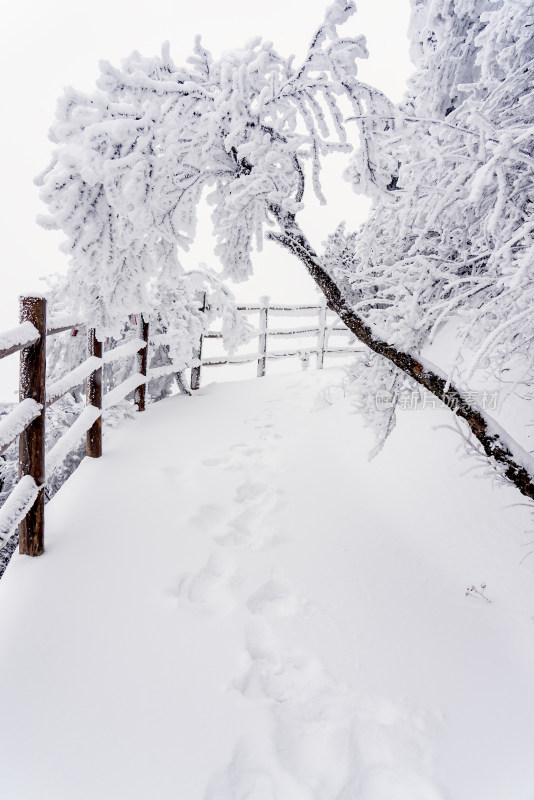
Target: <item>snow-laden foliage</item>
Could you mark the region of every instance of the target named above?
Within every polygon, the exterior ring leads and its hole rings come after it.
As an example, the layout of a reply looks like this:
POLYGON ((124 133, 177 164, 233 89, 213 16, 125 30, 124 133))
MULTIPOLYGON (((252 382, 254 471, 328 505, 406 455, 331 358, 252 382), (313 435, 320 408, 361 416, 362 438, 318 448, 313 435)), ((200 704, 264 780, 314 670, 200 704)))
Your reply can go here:
POLYGON ((388 437, 394 429, 396 424, 396 411, 400 390, 406 382, 400 370, 393 368, 383 359, 373 353, 361 353, 354 361, 351 366, 346 368, 343 384, 345 390, 351 399, 353 410, 362 417, 366 426, 371 428, 375 437, 375 445, 369 453, 369 460, 373 459, 382 449, 388 437))
POLYGON ((345 111, 360 114, 372 103, 385 113, 392 108, 382 95, 358 82, 356 60, 367 56, 364 37, 340 38, 337 30, 355 11, 355 3, 336 0, 326 11, 324 21, 315 34, 304 62, 298 65, 276 53, 271 43, 256 39, 216 60, 198 41, 185 66, 175 66, 166 44, 160 57, 146 58, 135 52, 118 68, 103 62, 97 90, 89 95, 68 89, 60 102, 51 135, 57 146, 51 165, 40 177, 41 194, 50 214, 40 222, 67 234, 62 248, 71 256, 71 270, 64 290, 72 306, 103 335, 116 334, 118 324, 132 311, 166 318, 169 328, 184 329, 190 325, 188 306, 198 286, 178 262, 177 249, 186 249, 194 236, 200 198, 207 197, 217 238, 216 252, 228 277, 244 281, 252 272, 251 249, 261 246, 265 228, 282 216, 293 215, 301 208, 304 176, 302 161, 310 160, 314 192, 324 201, 320 183, 321 158, 332 151, 350 151, 344 123, 345 111))
MULTIPOLYGON (((413 0, 412 52, 416 57, 417 70, 411 81, 407 99, 394 118, 386 121, 375 142, 382 155, 380 161, 390 166, 390 174, 374 181, 375 208, 369 220, 353 235, 341 228, 329 239, 324 256, 329 270, 343 286, 358 313, 386 340, 413 353, 432 340, 445 323, 452 323, 472 353, 464 378, 469 379, 478 366, 490 367, 494 374, 510 369, 510 360, 520 360, 531 382, 534 357, 532 311, 534 299, 534 248, 533 235, 534 99, 533 95, 534 11, 530 2, 494 2, 490 0, 436 0, 427 4, 413 0)), ((369 174, 361 150, 348 172, 358 192, 362 187, 359 173, 369 174)))
POLYGON ((429 112, 431 117, 443 118, 454 111, 469 95, 465 85, 475 83, 480 76, 480 69, 476 62, 479 46, 476 39, 486 25, 483 14, 495 6, 494 0, 412 0, 412 13, 410 29, 410 55, 418 70, 410 78, 405 108, 415 114, 429 112))

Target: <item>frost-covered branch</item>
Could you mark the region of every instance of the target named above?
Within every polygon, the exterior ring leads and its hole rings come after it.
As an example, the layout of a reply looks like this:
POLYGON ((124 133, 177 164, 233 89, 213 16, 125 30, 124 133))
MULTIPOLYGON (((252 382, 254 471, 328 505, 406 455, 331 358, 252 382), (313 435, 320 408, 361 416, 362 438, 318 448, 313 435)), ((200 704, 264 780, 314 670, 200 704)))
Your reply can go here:
POLYGON ((374 352, 388 360, 410 378, 440 399, 455 397, 454 413, 466 422, 471 432, 481 445, 485 454, 493 460, 505 477, 509 480, 527 497, 534 500, 534 459, 511 441, 504 431, 492 420, 466 400, 462 393, 443 375, 433 370, 419 358, 401 350, 382 340, 354 312, 343 296, 337 285, 323 267, 318 256, 298 225, 294 223, 282 231, 269 233, 271 238, 286 248, 301 260, 326 297, 329 308, 336 313, 357 338, 374 352))

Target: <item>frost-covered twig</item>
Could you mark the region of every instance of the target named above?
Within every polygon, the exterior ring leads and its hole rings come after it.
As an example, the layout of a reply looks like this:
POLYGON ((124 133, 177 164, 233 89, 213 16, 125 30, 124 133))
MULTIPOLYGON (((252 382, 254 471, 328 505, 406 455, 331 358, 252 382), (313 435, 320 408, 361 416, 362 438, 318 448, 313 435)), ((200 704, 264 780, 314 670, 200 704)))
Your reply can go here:
POLYGON ((465 596, 476 599, 484 600, 488 603, 493 602, 485 595, 486 584, 480 584, 480 586, 478 587, 474 585, 467 587, 465 594, 465 596))

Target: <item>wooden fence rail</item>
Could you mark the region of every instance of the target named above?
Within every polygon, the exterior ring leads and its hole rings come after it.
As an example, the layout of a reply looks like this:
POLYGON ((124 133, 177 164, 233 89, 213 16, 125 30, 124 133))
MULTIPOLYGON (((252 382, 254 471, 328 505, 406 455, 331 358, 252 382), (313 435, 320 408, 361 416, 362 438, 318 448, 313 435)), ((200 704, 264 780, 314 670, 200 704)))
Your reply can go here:
MULTIPOLYGON (((102 456, 102 412, 132 394, 139 412, 146 408, 146 386, 149 380, 176 373, 181 382, 180 367, 174 364, 149 369, 148 346, 165 343, 167 334, 150 335, 149 322, 141 316, 137 324, 138 336, 105 352, 93 329, 86 330, 87 359, 64 376, 47 386, 46 373, 46 343, 49 336, 84 329, 79 323, 55 319, 51 326, 47 328, 47 302, 42 296, 20 297, 20 326, 0 334, 0 360, 20 351, 19 404, 0 420, 0 455, 19 439, 19 461, 18 482, 0 509, 0 550, 19 526, 20 553, 38 557, 44 550, 44 489, 49 478, 60 468, 69 452, 86 436, 86 455, 95 459, 102 456), (86 405, 75 421, 45 453, 46 410, 66 394, 86 382, 86 405), (102 379, 103 365, 134 355, 138 370, 117 386, 104 393, 102 379)), ((200 387, 201 367, 257 362, 257 377, 265 376, 267 360, 299 356, 306 365, 310 354, 316 354, 318 369, 323 367, 325 354, 352 354, 362 347, 329 348, 328 340, 331 333, 350 333, 336 316, 329 323, 325 302, 318 305, 271 305, 265 296, 258 304, 237 307, 243 314, 259 314, 258 351, 249 355, 203 356, 204 339, 222 339, 222 332, 210 331, 203 334, 190 359, 192 391, 200 387), (316 343, 309 347, 272 351, 267 348, 270 337, 303 337, 316 336, 316 343), (282 329, 268 328, 270 320, 278 315, 307 316, 316 314, 318 318, 317 324, 282 329)), ((207 311, 206 296, 202 296, 200 311, 207 311)))
MULTIPOLYGON (((200 388, 201 367, 206 366, 236 365, 257 362, 257 377, 263 377, 266 373, 266 361, 299 357, 306 367, 309 362, 309 356, 316 355, 316 367, 322 370, 326 355, 348 355, 361 352, 363 348, 360 343, 343 347, 333 347, 329 345, 330 334, 347 334, 354 340, 353 334, 334 313, 328 310, 324 298, 318 305, 282 305, 270 304, 268 297, 262 297, 259 305, 238 305, 237 310, 245 314, 259 314, 257 352, 244 354, 216 356, 205 356, 204 341, 212 339, 222 340, 223 334, 214 330, 203 334, 195 355, 199 363, 192 371, 191 389, 200 388), (317 324, 280 329, 268 327, 270 322, 275 316, 318 316, 317 324), (272 337, 298 338, 315 336, 315 343, 290 349, 280 350, 269 350, 268 344, 272 337), (331 315, 330 323, 327 315, 331 315)), ((206 311, 205 298, 201 310, 206 311)))
POLYGON ((96 459, 102 455, 102 409, 111 407, 133 391, 138 410, 145 409, 145 385, 147 381, 147 365, 148 323, 141 318, 141 337, 130 341, 103 354, 103 345, 96 337, 94 329, 87 330, 87 359, 62 378, 47 386, 46 375, 46 337, 64 332, 82 329, 79 323, 62 321, 47 328, 47 301, 41 297, 22 297, 20 301, 20 326, 0 335, 0 359, 20 351, 19 404, 0 421, 0 456, 19 438, 19 459, 18 482, 0 510, 0 550, 19 526, 19 552, 32 556, 39 556, 44 550, 44 489, 48 479, 63 463, 66 456, 86 434, 86 454, 96 459), (45 447, 46 409, 86 380, 87 385, 86 407, 70 427, 46 454, 45 447), (102 364, 143 352, 138 365, 140 370, 103 397, 102 390, 102 364))

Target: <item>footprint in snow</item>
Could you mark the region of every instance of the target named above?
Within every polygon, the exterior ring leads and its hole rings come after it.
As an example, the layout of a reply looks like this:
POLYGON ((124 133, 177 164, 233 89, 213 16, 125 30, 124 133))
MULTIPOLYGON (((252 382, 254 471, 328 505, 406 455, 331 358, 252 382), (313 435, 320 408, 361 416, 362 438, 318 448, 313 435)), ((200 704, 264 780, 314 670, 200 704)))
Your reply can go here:
POLYGON ((248 665, 241 677, 235 680, 233 685, 244 695, 254 697, 263 696, 278 703, 290 703, 291 713, 306 721, 320 720, 332 715, 337 716, 343 704, 345 715, 351 705, 347 691, 337 687, 322 665, 315 657, 304 651, 295 649, 290 651, 278 645, 269 622, 263 617, 255 617, 248 626, 246 632, 246 650, 248 658, 248 665))
POLYGON ((235 600, 233 594, 233 585, 236 579, 236 566, 235 559, 222 552, 217 551, 212 554, 204 566, 195 573, 185 575, 180 579, 176 593, 179 599, 220 614, 228 613, 235 605, 235 600))
POLYGON ((237 454, 241 455, 248 456, 256 455, 262 452, 260 448, 250 446, 248 443, 236 443, 230 447, 230 450, 235 451, 241 451, 237 454))
POLYGON ((264 484, 249 482, 247 482, 237 487, 235 497, 235 503, 242 504, 256 499, 268 491, 264 484))
POLYGON ((425 778, 401 767, 390 767, 386 764, 378 764, 364 771, 364 774, 357 777, 357 781, 352 781, 352 788, 358 788, 358 795, 349 793, 350 786, 346 787, 346 792, 341 795, 339 800, 351 800, 355 795, 360 800, 444 800, 442 793, 425 778))
POLYGON ((203 460, 200 465, 211 468, 215 468, 220 467, 227 471, 239 469, 242 465, 240 460, 237 458, 237 454, 230 455, 227 455, 211 457, 203 460))
POLYGON ((285 541, 285 536, 274 529, 268 528, 264 528, 259 535, 245 526, 237 525, 235 519, 228 533, 213 538, 214 542, 218 545, 224 548, 232 548, 246 550, 262 550, 279 544, 285 541))
POLYGON ((244 739, 237 741, 231 761, 226 768, 217 771, 212 778, 202 800, 248 800, 279 800, 280 796, 276 789, 275 780, 273 776, 273 763, 272 758, 267 758, 261 752, 257 752, 249 740, 244 739))
POLYGON ((252 614, 259 615, 285 617, 293 616, 299 608, 300 603, 297 597, 292 593, 290 585, 286 580, 273 576, 254 593, 250 596, 247 602, 247 606, 252 614))
POLYGON ((218 525, 224 512, 223 506, 214 503, 201 506, 198 510, 190 519, 190 524, 196 528, 205 529, 218 525))
POLYGON ((351 777, 351 770, 360 765, 360 756, 353 730, 356 710, 350 691, 336 685, 319 661, 304 651, 290 651, 278 645, 268 624, 263 618, 256 618, 246 633, 246 654, 249 666, 240 677, 233 681, 233 685, 244 697, 268 701, 273 715, 272 744, 280 771, 293 779, 298 787, 305 790, 303 797, 337 798, 351 777), (317 787, 321 787, 321 792, 317 795, 317 787))
POLYGON ((241 676, 233 681, 233 686, 245 697, 270 701, 273 716, 272 747, 277 757, 277 767, 316 798, 317 786, 321 787, 321 797, 339 800, 445 800, 431 779, 431 765, 425 737, 426 727, 419 716, 403 705, 362 693, 356 693, 351 687, 338 683, 319 660, 307 652, 280 646, 274 637, 273 630, 264 617, 256 617, 247 629, 245 657, 247 662, 241 676))
POLYGON ((265 511, 253 505, 248 507, 238 515, 228 522, 228 532, 214 538, 214 542, 223 547, 233 547, 241 549, 259 550, 279 543, 284 540, 284 536, 264 521, 266 515, 265 511))
POLYGON ((259 435, 261 440, 267 441, 271 441, 281 439, 282 437, 281 435, 270 430, 266 429, 259 429, 259 435))
POLYGON ((183 470, 178 467, 169 466, 167 467, 162 467, 162 471, 166 478, 173 482, 178 482, 182 478, 183 474, 183 470))
POLYGON ((230 459, 225 456, 223 457, 217 457, 209 458, 205 459, 201 462, 203 466, 212 467, 223 465, 229 463, 230 459))

